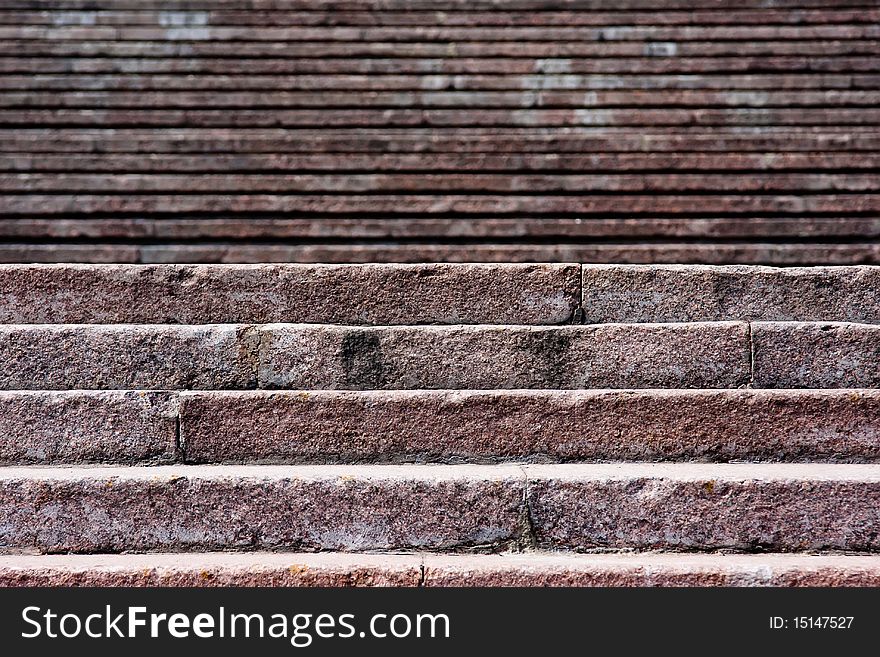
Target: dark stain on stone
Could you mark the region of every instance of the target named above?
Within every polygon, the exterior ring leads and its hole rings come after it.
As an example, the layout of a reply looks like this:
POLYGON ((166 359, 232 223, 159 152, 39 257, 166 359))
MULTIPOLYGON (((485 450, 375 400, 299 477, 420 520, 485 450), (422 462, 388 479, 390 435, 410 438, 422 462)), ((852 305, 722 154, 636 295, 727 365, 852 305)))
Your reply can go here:
POLYGON ((344 375, 346 384, 354 389, 372 389, 385 387, 388 382, 388 370, 384 362, 379 336, 376 332, 357 329, 347 332, 344 336, 342 342, 342 355, 344 375))
POLYGON ((571 346, 573 333, 562 329, 549 329, 528 332, 525 336, 526 340, 525 346, 535 355, 541 367, 529 377, 531 386, 536 384, 553 388, 564 388, 569 387, 569 354, 571 346))

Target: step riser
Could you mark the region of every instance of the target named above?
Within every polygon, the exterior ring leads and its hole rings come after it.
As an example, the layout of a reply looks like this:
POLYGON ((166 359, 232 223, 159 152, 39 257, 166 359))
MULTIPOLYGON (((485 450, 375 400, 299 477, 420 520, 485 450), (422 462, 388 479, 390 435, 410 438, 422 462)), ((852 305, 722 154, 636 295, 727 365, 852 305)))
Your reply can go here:
POLYGON ((870 323, 880 323, 880 267, 820 267, 779 269, 763 267, 657 266, 585 266, 583 270, 583 307, 587 323, 711 321, 741 319, 779 321, 846 321, 870 323))
POLYGON ((0 491, 0 511, 6 520, 0 531, 0 545, 7 550, 35 549, 46 552, 182 551, 228 549, 321 550, 366 551, 371 550, 501 548, 534 544, 543 549, 585 550, 599 548, 802 551, 823 550, 880 551, 880 473, 875 466, 690 466, 631 465, 620 466, 432 467, 418 466, 147 469, 131 472, 121 469, 71 471, 5 470, 0 491))
POLYGON ((0 530, 0 549, 35 549, 47 552, 101 552, 170 550, 269 549, 370 551, 400 549, 448 549, 481 546, 509 546, 519 539, 525 481, 519 468, 508 468, 496 478, 421 479, 417 478, 374 479, 331 468, 328 474, 302 478, 295 474, 271 477, 255 470, 253 478, 224 477, 212 479, 156 477, 144 480, 119 470, 117 479, 84 477, 66 481, 52 480, 5 479, 0 485, 0 515, 6 519, 0 530))
POLYGON ((632 324, 555 327, 342 327, 325 325, 213 326, 0 326, 0 390, 104 389, 363 389, 674 388, 864 388, 880 386, 880 327, 869 325, 752 322, 661 325, 632 324))
POLYGON ((157 266, 0 266, 0 320, 4 323, 170 323, 175 324, 309 322, 357 324, 485 323, 492 324, 558 324, 568 322, 581 297, 578 265, 436 265, 339 265, 157 266))
POLYGON ((135 391, 65 392, 0 392, 0 464, 34 464, 100 462, 125 463, 172 463, 180 458, 177 442, 177 426, 179 419, 179 403, 177 393, 135 391))
POLYGON ((754 323, 752 327, 752 341, 754 353, 753 386, 763 388, 813 388, 836 387, 838 382, 845 380, 850 387, 869 387, 880 386, 880 326, 802 324, 754 323))
POLYGON ((785 551, 839 550, 874 551, 880 549, 877 531, 880 526, 880 484, 863 482, 829 483, 818 481, 780 482, 721 482, 710 479, 693 482, 666 481, 649 477, 616 482, 586 479, 575 481, 556 481, 551 475, 547 480, 530 481, 529 503, 538 547, 549 549, 582 550, 601 548, 626 548, 680 550, 711 550, 715 549, 785 551))
MULTIPOLYGON (((582 296, 577 265, 372 265, 368 266, 264 265, 244 266, 140 265, 55 266, 0 265, 0 320, 4 323, 239 323, 308 322, 361 324, 557 324, 567 322, 582 296)), ((780 269, 745 267, 676 266, 584 266, 583 271, 583 307, 587 323, 722 321, 844 321, 880 323, 880 267, 823 267, 780 269)), ((632 246, 626 249, 654 249, 658 246, 632 246)), ((830 253, 835 247, 818 245, 830 253)))
POLYGON ((428 327, 387 329, 328 327, 267 327, 261 331, 260 388, 383 389, 646 388, 729 388, 746 385, 749 379, 748 327, 744 324, 694 324, 671 327, 647 326, 565 327, 537 329, 527 327, 481 328, 428 327))
POLYGON ((486 393, 458 392, 355 393, 339 392, 262 393, 186 393, 181 396, 181 440, 188 462, 319 462, 344 461, 544 459, 553 460, 638 460, 663 459, 804 461, 811 460, 872 462, 880 459, 880 390, 839 391, 640 391, 610 392, 602 391, 486 393))
POLYGON ((0 464, 144 463, 316 463, 532 460, 722 460, 880 462, 880 390, 826 391, 574 391, 454 392, 444 391, 342 392, 333 391, 190 393, 105 391, 0 392, 0 464))

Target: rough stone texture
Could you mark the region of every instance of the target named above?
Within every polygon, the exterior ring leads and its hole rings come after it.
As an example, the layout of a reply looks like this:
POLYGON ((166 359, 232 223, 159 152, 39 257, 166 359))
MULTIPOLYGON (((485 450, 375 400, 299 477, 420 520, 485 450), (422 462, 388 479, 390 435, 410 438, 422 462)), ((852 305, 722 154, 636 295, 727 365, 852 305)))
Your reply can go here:
POLYGON ((168 462, 177 458, 176 427, 178 412, 178 398, 174 393, 123 391, 91 392, 0 392, 0 463, 8 464, 104 462, 168 462))
POLYGON ((384 327, 362 328, 329 326, 281 325, 264 327, 261 332, 260 387, 273 388, 343 389, 406 389, 587 388, 710 388, 746 386, 749 376, 748 327, 743 323, 577 326, 555 327, 384 327))
POLYGON ((743 320, 798 321, 843 321, 880 323, 880 267, 820 267, 779 269, 766 267, 658 266, 587 266, 583 273, 583 303, 587 322, 657 322, 743 320))
POLYGON ((391 391, 203 392, 181 394, 181 436, 186 459, 192 462, 324 462, 528 459, 533 460, 638 460, 693 459, 708 461, 736 459, 795 461, 880 461, 880 390, 787 391, 769 390, 515 391, 391 391))
POLYGON ((665 586, 781 586, 877 586, 880 581, 880 564, 876 556, 740 555, 736 554, 714 555, 647 553, 625 554, 588 554, 533 553, 471 556, 426 555, 424 559, 425 586, 665 586))
POLYGON ((0 468, 0 549, 82 553, 130 551, 248 550, 355 551, 410 549, 445 549, 504 546, 519 539, 525 480, 521 469, 513 466, 338 466, 296 467, 161 466, 157 468, 0 468))
POLYGON ((226 323, 319 322, 360 324, 483 323, 557 324, 568 321, 580 298, 579 266, 575 265, 436 265, 408 266, 394 265, 180 266, 0 266, 0 321, 8 323, 226 323))
POLYGON ((691 550, 762 550, 774 552, 825 550, 877 551, 880 545, 880 467, 873 465, 779 464, 733 464, 711 465, 683 463, 677 464, 563 465, 525 467, 529 481, 528 501, 534 534, 539 548, 585 550, 600 548, 623 548, 691 550))
MULTIPOLYGON (((537 214, 567 214, 600 215, 629 213, 647 215, 661 211, 672 214, 698 214, 711 209, 712 213, 766 214, 831 213, 844 215, 880 212, 880 197, 869 193, 812 193, 740 194, 728 193, 654 195, 646 193, 621 194, 563 195, 535 193, 501 194, 367 194, 363 193, 342 195, 325 193, 284 195, 260 193, 192 194, 129 194, 119 195, 97 194, 54 194, 0 195, 0 217, 28 215, 86 215, 94 213, 118 214, 213 214, 222 213, 311 214, 324 213, 336 215, 400 213, 403 207, 407 214, 434 216, 463 215, 496 213, 511 216, 537 214)), ((68 113, 81 114, 83 110, 59 111, 56 120, 68 124, 73 122, 68 113)), ((14 121, 40 121, 41 117, 17 112, 14 121)), ((0 109, 0 126, 10 123, 9 112, 0 109)), ((217 109, 217 119, 239 115, 217 109)), ((241 116, 242 124, 227 127, 237 129, 245 128, 248 117, 241 116)), ((880 110, 876 111, 875 123, 880 123, 880 110)), ((865 109, 850 110, 862 114, 865 109)), ((156 127, 164 125, 160 117, 156 127)))
MULTIPOLYGON (((548 0, 510 0, 502 5, 496 0, 384 0, 382 8, 387 11, 424 11, 429 10, 506 12, 511 11, 533 12, 548 9, 548 0)), ((228 10, 247 11, 254 9, 253 0, 113 0, 113 10, 208 11, 228 10)), ((762 14, 768 9, 796 9, 797 23, 803 21, 801 9, 816 8, 826 9, 835 6, 828 0, 741 0, 736 3, 736 10, 760 10, 762 14)), ((12 9, 67 11, 94 10, 94 0, 7 0, 7 6, 12 9)), ((588 7, 594 11, 651 10, 656 9, 656 3, 651 0, 590 0, 588 7)), ((277 11, 314 10, 313 0, 261 0, 259 7, 266 11, 277 11)), ((321 5, 331 10, 351 10, 362 7, 370 0, 329 0, 321 5)), ((706 0, 673 0, 670 6, 679 9, 697 9, 706 5, 706 0)), ((870 0, 848 0, 846 7, 874 7, 870 0)), ((727 5, 724 0, 709 4, 727 5)))
POLYGON ((880 326, 848 323, 757 323, 752 324, 754 352, 754 382, 755 387, 776 388, 880 388, 880 326))
MULTIPOLYGON (((210 245, 175 244, 174 240, 212 239, 243 240, 272 240, 291 239, 430 240, 430 244, 409 242, 396 246, 400 253, 406 246, 419 252, 453 239, 485 240, 514 237, 523 240, 557 240, 559 245, 535 244, 531 247, 536 255, 541 246, 549 252, 562 252, 561 244, 570 238, 617 238, 624 233, 632 239, 687 239, 750 238, 754 239, 811 237, 842 238, 880 238, 880 217, 644 217, 607 217, 590 219, 542 217, 444 218, 278 218, 266 219, 251 217, 247 219, 219 216, 196 218, 144 218, 8 219, 0 224, 0 237, 7 239, 140 239, 167 240, 165 246, 129 247, 157 259, 162 256, 171 261, 176 248, 179 254, 206 252, 210 245)), ((175 156, 131 155, 132 163, 145 161, 157 167, 175 156)), ((880 169, 880 155, 873 159, 861 156, 854 162, 851 155, 845 153, 840 162, 869 163, 880 169)), ((606 166, 625 158, 625 154, 592 155, 606 166)), ((213 155, 200 156, 192 166, 206 167, 223 156, 213 155)), ((15 257, 15 245, 1 244, 0 257, 15 257)), ((458 249, 479 248, 478 253, 489 253, 483 244, 466 244, 458 249)), ((674 244, 653 244, 658 253, 669 252, 674 244)), ((587 253, 590 245, 597 254, 603 246, 578 244, 581 253, 587 253)), ((552 165, 563 156, 546 156, 547 167, 552 165)), ((706 245, 694 244, 693 253, 699 253, 706 245)), ((754 254, 759 248, 770 249, 753 244, 748 246, 754 254)), ((52 158, 33 156, 38 164, 52 158)), ((227 245, 214 246, 215 251, 229 250, 227 245)), ((637 255, 640 244, 634 242, 632 253, 637 255)), ((93 245, 72 245, 83 251, 93 245)), ((74 252, 70 257, 85 257, 86 253, 74 252)), ((24 249, 22 245, 19 261, 24 261, 24 249)), ((389 251, 392 246, 386 242, 381 246, 389 251)), ((757 162, 766 157, 751 155, 757 162)), ((304 244, 299 252, 309 252, 304 244)), ((807 245, 802 245, 803 252, 808 254, 807 245)), ((0 153, 0 167, 5 159, 0 153)), ((45 244, 39 253, 47 252, 45 244)), ((684 254, 685 244, 678 249, 684 254)), ((80 160, 89 156, 75 156, 80 160)))
POLYGON ((82 262, 98 264, 121 263, 136 263, 141 261, 141 247, 135 245, 115 244, 43 244, 0 244, 0 263, 37 263, 82 262))
MULTIPOLYGON (((463 244, 436 239, 428 243, 360 242, 351 244, 319 243, 292 244, 239 242, 211 243, 160 243, 120 248, 116 245, 66 244, 0 244, 0 263, 45 263, 74 262, 78 263, 137 262, 159 264, 211 263, 215 264, 262 263, 470 263, 537 263, 581 261, 590 263, 760 265, 798 266, 819 263, 826 265, 880 264, 880 244, 875 242, 837 243, 782 243, 757 241, 749 243, 705 242, 671 242, 569 243, 560 238, 559 243, 488 243, 463 244)), ((696 223, 688 232, 699 232, 702 224, 696 223)), ((402 323, 377 321, 373 323, 402 323)))
POLYGON ((538 552, 525 554, 477 555, 383 555, 328 553, 238 553, 0 556, 0 586, 259 586, 329 586, 336 587, 365 586, 823 586, 877 586, 880 582, 880 564, 877 556, 749 555, 708 555, 651 553, 582 555, 538 552))
MULTIPOLYGON (((457 130, 411 127, 404 130, 342 128, 293 131, 277 128, 255 127, 246 131, 217 128, 180 127, 161 130, 145 127, 119 127, 109 130, 70 126, 63 133, 32 127, 0 133, 0 143, 8 152, 69 154, 120 153, 151 155, 202 153, 248 155, 256 153, 280 154, 369 153, 374 154, 489 153, 493 154, 678 153, 701 152, 715 154, 731 152, 757 153, 822 152, 862 156, 880 149, 880 138, 873 131, 854 131, 834 126, 794 132, 781 126, 758 126, 747 132, 734 128, 679 132, 661 128, 641 132, 590 127, 559 128, 551 131, 510 126, 504 130, 483 126, 457 130)), ((728 74, 683 78, 679 75, 639 76, 582 76, 554 75, 526 76, 465 75, 431 77, 429 83, 476 89, 539 89, 546 84, 573 84, 587 91, 627 84, 627 88, 646 90, 687 87, 724 89, 733 81, 753 88, 823 89, 876 88, 875 76, 854 74, 833 75, 771 74, 733 76, 728 74)), ((393 89, 411 89, 425 82, 424 75, 364 76, 345 76, 344 86, 368 91, 378 85, 393 89)), ((46 73, 50 63, 45 58, 21 58, 7 64, 8 73, 46 73)), ((196 83, 191 77, 163 76, 161 82, 191 87, 196 83)), ((93 78, 88 70, 71 71, 69 59, 60 80, 74 80, 77 73, 93 78)), ((84 62, 86 70, 114 63, 103 58, 84 62)), ((153 62, 160 67, 185 64, 185 57, 171 62, 153 62)), ((121 79, 137 85, 137 77, 123 74, 121 79)), ((250 75, 235 79, 262 82, 260 78, 250 75)), ((321 76, 320 82, 332 85, 332 79, 321 76)), ((22 75, 18 79, 33 80, 33 75, 22 75)), ((314 78, 304 78, 301 82, 313 84, 314 78)), ((282 44, 286 51, 293 46, 289 43, 282 44)), ((752 41, 737 43, 746 48, 752 41)), ((296 81, 288 76, 284 83, 296 81)), ((559 48, 558 40, 550 45, 559 48)), ((88 47, 80 41, 78 48, 88 47)))
POLYGON ((2 325, 0 329, 0 389, 185 389, 250 388, 256 386, 258 335, 254 329, 241 326, 149 326, 127 325, 100 326, 90 325, 67 326, 63 325, 2 325))
MULTIPOLYGON (((255 5, 239 2, 232 6, 221 3, 165 3, 158 6, 153 2, 126 3, 126 8, 137 7, 138 12, 120 11, 118 0, 100 11, 85 9, 86 3, 76 3, 82 11, 5 11, 1 13, 6 25, 85 26, 182 26, 186 25, 245 26, 417 26, 438 25, 434 15, 418 12, 400 13, 401 9, 426 9, 426 4, 385 3, 392 11, 377 11, 377 5, 366 0, 362 2, 325 2, 320 6, 330 8, 332 13, 318 12, 309 4, 274 3, 267 6, 273 13, 240 10, 255 5), (160 11, 169 7, 206 10, 198 13, 170 13, 160 11), (309 12, 290 11, 291 7, 298 9, 309 7, 309 12)), ((627 16, 627 25, 760 25, 770 22, 779 25, 815 25, 874 22, 880 14, 869 2, 847 2, 845 7, 837 8, 832 1, 813 3, 803 1, 784 6, 769 2, 761 3, 759 11, 753 5, 744 8, 723 2, 688 2, 666 0, 662 6, 641 4, 638 11, 627 16), (721 13, 712 9, 729 4, 733 7, 721 13)), ((443 5, 442 25, 449 26, 618 26, 621 19, 618 11, 571 11, 575 6, 565 2, 521 3, 510 9, 500 3, 488 3, 475 6, 460 2, 443 5)), ((600 46, 633 45, 626 41, 588 42, 558 44, 562 53, 607 54, 600 46)), ((500 50, 504 54, 550 55, 556 52, 555 43, 527 42, 500 50)), ((390 53, 413 48, 411 43, 394 44, 365 42, 356 44, 360 49, 372 45, 378 53, 390 53)), ((460 46, 479 52, 496 52, 493 48, 510 44, 505 42, 465 43, 460 46)), ((465 56, 458 49, 452 50, 443 44, 419 43, 420 46, 435 46, 427 52, 441 55, 448 52, 450 57, 465 56)), ((171 46, 167 44, 129 44, 128 51, 150 53, 158 45, 171 46)), ((723 42, 708 44, 734 54, 740 53, 735 44, 723 42)), ((337 47, 333 54, 348 54, 348 50, 333 41, 314 45, 325 48, 337 47)), ((194 42, 192 54, 216 52, 216 48, 201 50, 196 47, 217 44, 194 42)), ((624 53, 630 55, 647 54, 641 43, 624 53)), ((58 53, 68 53, 71 45, 56 44, 58 53)), ((584 8, 607 9, 611 7, 585 2, 584 8)), ((125 46, 125 42, 104 42, 103 46, 125 46)), ((704 53, 699 47, 693 47, 693 54, 704 53)), ((694 46, 684 41, 679 47, 694 46)), ((608 48, 612 53, 621 54, 615 48, 608 48)), ((43 9, 45 4, 31 3, 43 9)), ((254 47, 252 42, 242 45, 254 47)), ((49 3, 54 8, 58 3, 49 3)))
POLYGON ((419 556, 327 553, 261 553, 158 554, 31 556, 0 556, 0 587, 36 586, 213 587, 264 587, 287 586, 304 587, 419 586, 421 579, 421 565, 419 556))
MULTIPOLYGON (((728 192, 796 192, 802 190, 819 191, 880 192, 880 181, 872 173, 772 173, 754 177, 707 173, 591 173, 506 172, 501 174, 478 172, 421 173, 395 172, 351 173, 347 175, 275 172, 268 174, 248 172, 232 174, 211 172, 195 176, 183 173, 5 173, 0 170, 0 192, 74 192, 85 189, 95 194, 112 192, 125 193, 211 192, 229 194, 244 192, 255 194, 272 193, 330 193, 401 192, 468 193, 479 192, 548 194, 552 193, 659 192, 674 193, 697 192, 707 193, 728 192)), ((0 100, 0 108, 4 98, 12 98, 16 94, 6 94, 0 100)), ((60 98, 62 94, 52 93, 51 98, 60 98)), ((880 93, 872 101, 880 102, 880 93)), ((144 94, 138 93, 134 97, 143 98, 144 94)))
MULTIPOLYGON (((286 172, 292 174, 305 170, 324 173, 340 171, 411 172, 418 169, 465 172, 512 172, 522 174, 532 172, 649 172, 709 170, 778 172, 812 170, 821 177, 828 168, 867 172, 880 166, 880 156, 867 151, 855 159, 851 153, 817 152, 748 153, 742 152, 700 153, 618 153, 606 152, 571 153, 356 153, 319 152, 140 154, 114 152, 70 154, 58 153, 0 152, 0 171, 12 172, 169 173, 223 173, 235 168, 243 173, 286 172)), ((388 227, 401 226, 413 236, 426 234, 416 229, 422 221, 428 227, 432 222, 405 217, 359 219, 278 218, 279 228, 326 224, 326 235, 354 237, 387 237, 388 227), (354 236, 343 233, 345 224, 353 225, 354 236)), ((452 218, 437 220, 437 224, 464 224, 463 231, 470 222, 496 229, 507 223, 525 226, 540 234, 542 222, 548 222, 551 235, 555 227, 564 226, 578 234, 590 234, 589 223, 573 218, 529 218, 503 219, 487 217, 463 220, 452 218)), ((415 92, 385 91, 367 91, 339 93, 297 93, 286 96, 300 99, 357 98, 368 102, 414 98, 415 92)), ((775 97, 808 99, 817 98, 831 102, 875 101, 880 98, 878 91, 823 91, 813 92, 784 92, 775 97)), ((423 92, 424 99, 489 98, 503 100, 525 98, 529 91, 423 92)), ((200 82, 215 91, 237 84, 263 84, 259 78, 219 77, 200 82)), ((89 76, 68 75, 45 78, 39 84, 64 88, 93 81, 89 76)), ((32 76, 5 76, 0 81, 0 88, 19 90, 35 83, 32 76)), ((583 100, 583 91, 543 92, 534 95, 541 99, 583 100)), ((666 96, 683 100, 724 95, 697 91, 666 91, 666 96)), ((108 221, 135 222, 158 228, 168 219, 158 218, 103 218, 108 221)), ((651 94, 629 91, 608 95, 640 101, 658 97, 662 92, 651 94)), ((130 76, 110 76, 102 80, 108 88, 134 82, 130 76)), ((59 221, 61 231, 88 222, 88 218, 59 221)), ((165 78, 166 85, 198 85, 200 80, 165 78)), ((46 220, 30 219, 14 223, 36 227, 46 220)), ((275 77, 272 82, 296 84, 297 78, 275 77)), ((802 218, 802 221, 823 223, 826 217, 802 218)), ((656 218, 654 222, 681 221, 687 218, 656 218)), ((875 224, 878 218, 851 218, 875 224)), ((611 222, 628 222, 626 218, 607 218, 611 222)), ((0 234, 17 234, 3 227, 0 234)), ((759 178, 741 184, 760 184, 759 178)), ((6 144, 16 135, 4 135, 6 144)), ((171 224, 188 219, 169 219, 171 224)), ((204 219, 190 218, 194 224, 204 219)))

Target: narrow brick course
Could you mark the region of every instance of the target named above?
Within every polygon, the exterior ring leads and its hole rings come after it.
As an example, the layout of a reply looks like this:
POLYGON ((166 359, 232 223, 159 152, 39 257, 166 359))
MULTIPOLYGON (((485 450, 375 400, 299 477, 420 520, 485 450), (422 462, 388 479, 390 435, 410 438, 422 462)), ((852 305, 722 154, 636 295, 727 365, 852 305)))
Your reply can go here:
MULTIPOLYGON (((664 241, 648 243, 623 241, 619 243, 572 243, 561 239, 558 243, 531 242, 514 244, 483 242, 460 244, 453 240, 397 244, 385 241, 344 244, 329 242, 293 244, 287 243, 247 243, 234 240, 218 243, 160 242, 134 246, 114 244, 89 244, 83 242, 63 245, 20 243, 0 243, 0 263, 43 262, 111 263, 118 262, 164 264, 211 263, 215 264, 262 263, 400 263, 421 264, 427 262, 458 263, 518 263, 582 261, 591 263, 680 264, 758 265, 767 262, 791 266, 819 262, 832 265, 847 265, 856 262, 872 265, 880 264, 880 242, 780 244, 768 241, 749 243, 664 241)), ((831 231, 832 235, 843 229, 839 224, 831 231)), ((698 230, 695 223, 689 230, 698 230)))

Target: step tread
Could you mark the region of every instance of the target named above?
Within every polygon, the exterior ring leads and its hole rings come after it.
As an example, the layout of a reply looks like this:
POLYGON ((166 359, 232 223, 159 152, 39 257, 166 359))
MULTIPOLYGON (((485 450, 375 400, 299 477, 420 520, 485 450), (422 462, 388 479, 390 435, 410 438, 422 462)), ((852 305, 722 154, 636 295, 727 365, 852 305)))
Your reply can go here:
POLYGON ((880 464, 780 463, 660 463, 629 462, 625 463, 530 464, 511 463, 490 465, 472 464, 294 465, 170 465, 137 467, 115 466, 63 467, 30 466, 26 467, 0 467, 0 481, 69 481, 109 479, 156 482, 187 479, 213 481, 245 479, 272 481, 316 481, 340 479, 344 481, 415 481, 438 482, 450 480, 477 481, 515 480, 552 481, 617 481, 633 479, 663 479, 678 482, 691 482, 709 480, 737 482, 759 481, 880 482, 880 464))
POLYGON ((0 556, 0 586, 42 585, 59 586, 78 584, 117 586, 146 585, 188 586, 232 585, 243 586, 514 586, 659 585, 792 586, 877 585, 880 580, 880 556, 852 555, 757 554, 681 554, 648 552, 616 554, 511 553, 496 555, 376 554, 322 553, 204 553, 93 555, 0 556))
POLYGON ((71 468, 0 468, 0 511, 7 520, 0 529, 0 544, 6 551, 79 552, 247 550, 349 551, 509 549, 524 543, 543 548, 579 551, 604 548, 753 551, 757 545, 771 551, 879 551, 880 465, 782 464, 636 464, 529 465, 241 466, 186 466, 71 468))
POLYGON ((217 391, 186 392, 129 390, 0 391, 0 462, 8 465, 107 463, 292 463, 423 462, 537 460, 735 460, 872 462, 880 460, 880 389, 565 390, 519 390, 217 391))
POLYGON ((615 323, 559 326, 487 325, 397 326, 352 327, 327 324, 200 324, 196 325, 86 324, 0 324, 0 389, 84 389, 363 389, 686 388, 880 388, 880 325, 837 322, 758 322, 615 323))

